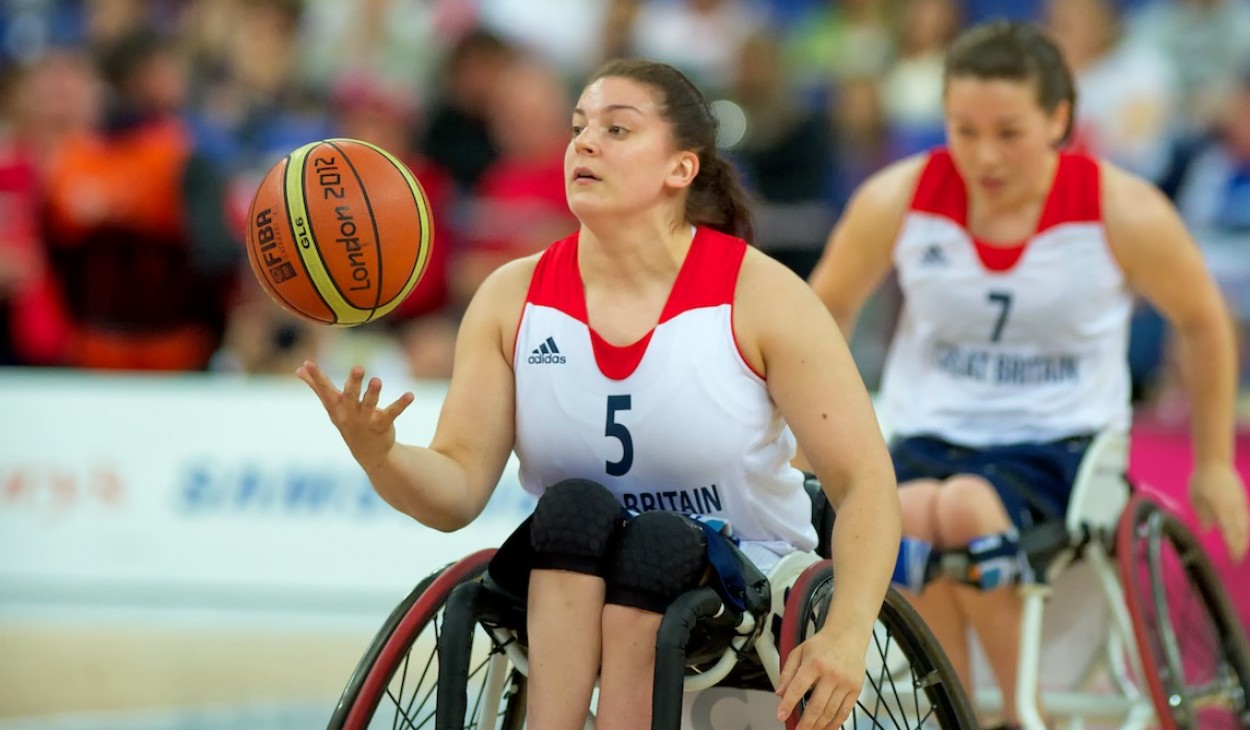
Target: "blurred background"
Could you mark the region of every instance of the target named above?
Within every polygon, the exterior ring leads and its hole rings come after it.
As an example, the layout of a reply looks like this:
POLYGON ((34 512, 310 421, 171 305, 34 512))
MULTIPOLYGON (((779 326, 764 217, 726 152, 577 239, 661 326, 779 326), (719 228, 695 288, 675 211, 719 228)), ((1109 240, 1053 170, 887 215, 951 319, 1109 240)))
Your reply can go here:
MULTIPOLYGON (((432 433, 461 310, 491 269, 574 231, 560 175, 571 106, 584 78, 608 57, 644 55, 676 64, 707 92, 722 123, 720 141, 757 199, 759 247, 806 277, 852 189, 877 168, 942 142, 942 60, 951 37, 970 24, 997 17, 1036 21, 1051 30, 1078 76, 1076 145, 1154 181, 1176 202, 1237 316, 1242 360, 1238 459, 1250 474, 1250 1, 1222 0, 7 0, 0 4, 0 728, 310 727, 323 724, 356 659, 388 610, 424 573, 475 548, 494 544, 529 510, 510 469, 486 518, 457 538, 430 532, 394 514, 372 494, 314 400, 291 375, 298 362, 315 357, 336 379, 361 362, 395 394, 415 387, 418 403, 402 420, 401 438, 421 441, 432 433), (334 135, 375 142, 408 162, 433 202, 438 232, 431 265, 413 295, 387 319, 347 331, 289 317, 260 291, 241 247, 246 207, 261 176, 295 146, 334 135)), ((1135 313, 1131 357, 1137 417, 1133 474, 1184 513, 1188 416, 1164 323, 1144 304, 1135 313)), ((874 388, 898 309, 897 290, 887 283, 869 305, 851 344, 866 382, 874 388)), ((1207 540, 1230 584, 1250 584, 1247 566, 1230 566, 1220 544, 1207 540)), ((1250 594, 1238 593, 1238 606, 1250 622, 1250 594)))

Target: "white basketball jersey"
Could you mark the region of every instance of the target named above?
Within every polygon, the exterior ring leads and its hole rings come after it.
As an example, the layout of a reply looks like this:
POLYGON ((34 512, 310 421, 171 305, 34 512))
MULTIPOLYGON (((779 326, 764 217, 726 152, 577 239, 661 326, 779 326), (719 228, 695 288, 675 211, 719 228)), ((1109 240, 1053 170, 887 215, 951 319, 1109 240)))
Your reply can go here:
POLYGON ((584 478, 604 484, 627 508, 638 511, 663 510, 718 517, 730 522, 737 537, 779 554, 815 548, 816 537, 801 473, 790 466, 796 443, 767 392, 765 381, 750 368, 738 349, 732 328, 733 296, 746 245, 742 240, 699 227, 655 329, 631 346, 613 346, 590 328, 578 262, 577 234, 554 244, 542 256, 535 269, 518 329, 514 354, 516 390, 516 444, 522 487, 534 494, 563 479, 584 478))
POLYGON ((1102 223, 1098 160, 1084 155, 1063 154, 1035 233, 1019 248, 992 247, 975 240, 967 230, 967 196, 965 184, 946 150, 930 154, 892 254, 904 297, 904 307, 884 371, 881 398, 884 420, 896 436, 930 435, 969 446, 1048 441, 1109 428, 1128 429, 1130 417, 1127 345, 1132 296, 1109 248, 1102 223))

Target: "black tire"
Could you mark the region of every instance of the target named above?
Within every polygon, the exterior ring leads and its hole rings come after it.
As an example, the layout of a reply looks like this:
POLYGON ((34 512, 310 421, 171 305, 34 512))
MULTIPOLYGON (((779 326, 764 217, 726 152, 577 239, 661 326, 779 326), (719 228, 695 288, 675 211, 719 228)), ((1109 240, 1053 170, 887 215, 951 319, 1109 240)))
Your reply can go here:
POLYGON ((1119 523, 1116 546, 1121 577, 1147 684, 1163 730, 1201 730, 1250 729, 1250 655, 1244 630, 1207 555, 1191 531, 1178 518, 1140 494, 1130 501, 1119 523))
MULTIPOLYGON (((978 727, 974 710, 945 653, 915 610, 898 592, 890 588, 883 602, 869 650, 864 688, 846 728, 891 728, 910 730, 938 728, 972 730, 978 727)), ((834 586, 833 572, 829 561, 822 561, 809 567, 797 580, 787 599, 779 646, 783 666, 790 651, 823 625, 834 586)), ((788 726, 794 728, 799 714, 795 712, 788 726)))
MULTIPOLYGON (((369 728, 405 728, 432 727, 434 718, 436 690, 439 682, 435 639, 443 623, 443 612, 451 590, 462 583, 480 580, 494 550, 484 550, 469 556, 424 579, 392 612, 368 648, 351 676, 328 725, 328 730, 365 730, 369 728)), ((463 728, 518 730, 524 725, 526 690, 525 676, 510 667, 504 683, 498 718, 482 722, 480 701, 486 681, 485 668, 490 657, 501 652, 503 648, 480 626, 476 626, 473 641, 473 655, 468 680, 470 688, 470 714, 464 721, 463 728)))

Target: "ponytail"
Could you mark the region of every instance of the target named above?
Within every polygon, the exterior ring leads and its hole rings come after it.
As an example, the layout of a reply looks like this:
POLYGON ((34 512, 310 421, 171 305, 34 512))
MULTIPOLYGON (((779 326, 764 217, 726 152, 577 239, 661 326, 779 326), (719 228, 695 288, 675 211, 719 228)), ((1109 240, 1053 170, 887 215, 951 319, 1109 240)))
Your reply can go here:
POLYGON ((749 243, 753 243, 755 234, 753 217, 748 196, 736 170, 731 163, 713 149, 702 156, 700 170, 691 186, 686 203, 686 216, 693 223, 744 239, 749 243))

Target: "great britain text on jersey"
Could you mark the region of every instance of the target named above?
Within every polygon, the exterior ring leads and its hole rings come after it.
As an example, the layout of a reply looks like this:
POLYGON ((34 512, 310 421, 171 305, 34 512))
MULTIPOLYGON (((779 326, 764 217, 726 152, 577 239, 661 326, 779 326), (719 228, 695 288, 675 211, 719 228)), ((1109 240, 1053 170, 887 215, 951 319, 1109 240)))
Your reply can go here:
POLYGON ((623 504, 627 509, 639 512, 663 510, 692 514, 712 514, 723 510, 721 498, 716 483, 711 485, 688 490, 674 490, 650 492, 624 493, 620 495, 623 504))
POLYGON ((1079 356, 1065 354, 1020 356, 981 348, 970 348, 948 343, 938 343, 934 350, 933 363, 941 370, 955 377, 1002 385, 1038 385, 1074 381, 1079 378, 1079 356))

